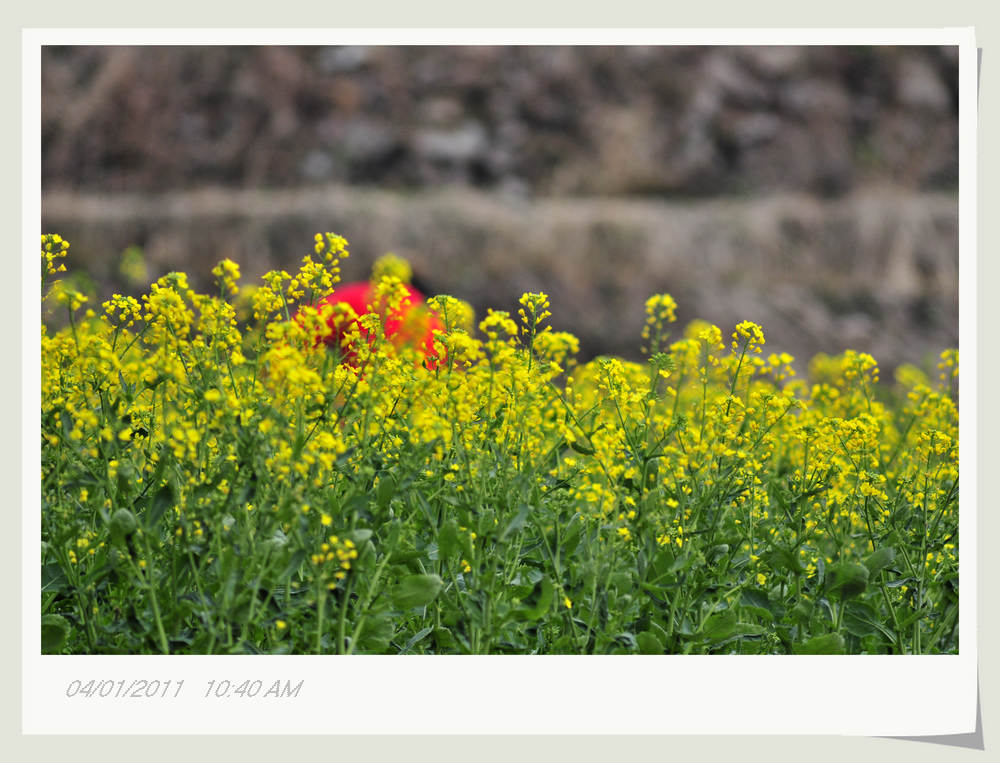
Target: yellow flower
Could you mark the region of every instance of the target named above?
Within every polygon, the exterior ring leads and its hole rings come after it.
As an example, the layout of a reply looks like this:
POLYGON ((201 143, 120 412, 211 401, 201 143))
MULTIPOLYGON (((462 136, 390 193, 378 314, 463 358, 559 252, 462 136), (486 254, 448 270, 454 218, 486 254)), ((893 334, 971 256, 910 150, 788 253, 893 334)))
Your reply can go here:
POLYGON ((238 294, 239 290, 237 283, 240 277, 240 270, 238 264, 229 259, 224 259, 212 269, 212 274, 215 275, 222 291, 229 294, 234 295, 238 294))

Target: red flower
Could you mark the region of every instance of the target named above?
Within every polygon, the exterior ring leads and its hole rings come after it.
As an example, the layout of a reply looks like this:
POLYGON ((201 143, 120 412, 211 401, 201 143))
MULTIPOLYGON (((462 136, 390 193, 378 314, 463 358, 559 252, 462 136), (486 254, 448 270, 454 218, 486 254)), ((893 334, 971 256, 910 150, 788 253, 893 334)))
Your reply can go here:
MULTIPOLYGON (((411 285, 403 284, 409 299, 400 308, 383 315, 385 335, 396 348, 417 347, 432 367, 438 359, 433 344, 435 331, 442 331, 444 327, 437 315, 427 306, 423 295, 411 285)), ((315 305, 322 310, 322 305, 344 303, 351 307, 358 316, 368 313, 373 297, 370 282, 353 282, 339 285, 332 293, 315 305)), ((327 322, 333 332, 324 339, 326 345, 343 349, 341 343, 346 332, 351 326, 337 325, 333 317, 327 322)), ((370 342, 365 329, 358 326, 359 333, 370 342)), ((350 361, 354 353, 348 350, 345 360, 350 361)))

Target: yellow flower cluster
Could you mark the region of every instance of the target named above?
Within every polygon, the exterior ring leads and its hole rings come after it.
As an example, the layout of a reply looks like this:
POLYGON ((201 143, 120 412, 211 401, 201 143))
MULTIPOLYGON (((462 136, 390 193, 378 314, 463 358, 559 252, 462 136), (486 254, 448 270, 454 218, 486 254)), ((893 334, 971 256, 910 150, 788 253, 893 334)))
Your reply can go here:
POLYGON ((676 302, 671 295, 663 293, 654 295, 647 299, 645 306, 646 319, 641 335, 644 342, 643 349, 646 353, 652 355, 658 352, 666 339, 666 324, 676 322, 676 302))
POLYGON ((320 576, 330 589, 336 588, 338 582, 346 577, 352 565, 352 561, 357 559, 358 552, 353 541, 347 538, 342 539, 335 535, 331 535, 321 543, 317 551, 310 556, 311 562, 317 569, 320 576))
POLYGON ((47 276, 67 271, 65 263, 58 261, 65 258, 70 245, 57 234, 42 234, 41 239, 42 271, 41 278, 43 284, 47 276))
POLYGON ((212 269, 212 274, 216 276, 222 294, 236 295, 239 291, 237 284, 240 278, 240 270, 238 264, 229 259, 223 259, 217 266, 212 269))

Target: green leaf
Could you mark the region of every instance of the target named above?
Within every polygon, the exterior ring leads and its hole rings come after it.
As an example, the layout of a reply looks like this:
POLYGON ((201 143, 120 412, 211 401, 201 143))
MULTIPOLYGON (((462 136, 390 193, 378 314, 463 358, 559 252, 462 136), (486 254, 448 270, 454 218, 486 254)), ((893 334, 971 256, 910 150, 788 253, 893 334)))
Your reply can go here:
POLYGON ((655 552, 650 564, 650 567, 655 576, 655 581, 668 576, 672 573, 675 560, 675 556, 672 548, 668 546, 658 548, 655 552))
POLYGON ((816 561, 816 583, 819 587, 823 587, 825 585, 826 575, 826 563, 820 555, 816 561))
POLYGON ((576 641, 572 634, 564 634, 554 641, 551 646, 550 654, 569 654, 574 653, 577 649, 576 641))
POLYGON ((261 541, 261 546, 269 551, 276 551, 287 546, 288 542, 287 536, 280 528, 276 528, 271 536, 261 541))
POLYGON ((363 528, 359 528, 341 533, 342 537, 350 540, 360 547, 362 545, 372 537, 373 533, 372 529, 363 528))
POLYGON ((893 632, 880 622, 877 612, 872 606, 860 601, 851 601, 846 604, 843 622, 844 628, 850 633, 860 638, 880 633, 892 643, 895 639, 893 632))
POLYGON ((626 571, 618 571, 608 575, 608 588, 614 590, 624 593, 631 592, 634 588, 634 583, 630 572, 626 571))
POLYGON ((915 610, 907 615, 900 618, 899 625, 901 632, 917 621, 929 614, 929 607, 922 607, 915 610))
POLYGON ((393 589, 392 598, 393 605, 399 609, 406 610, 428 605, 437 596, 443 586, 443 581, 438 575, 428 574, 414 574, 406 577, 393 589))
POLYGON ((669 637, 665 628, 655 621, 651 621, 649 624, 649 631, 655 635, 663 644, 667 643, 669 637))
POLYGON ((460 539, 459 526, 456 519, 453 517, 445 521, 439 530, 437 539, 440 557, 443 559, 448 559, 454 556, 458 552, 460 545, 460 539))
POLYGON ((42 566, 41 573, 42 593, 51 593, 64 591, 68 585, 68 581, 64 572, 58 563, 54 562, 50 562, 42 566))
POLYGON ((526 504, 522 504, 519 508, 517 513, 501 533, 498 539, 501 543, 507 540, 510 536, 523 528, 532 508, 526 504))
POLYGON ((143 526, 146 531, 152 530, 162 517, 168 508, 174 505, 176 501, 172 484, 168 482, 158 489, 148 501, 147 507, 143 515, 143 526))
POLYGON ((867 585, 870 573, 867 567, 853 562, 839 562, 830 566, 828 573, 828 594, 838 594, 842 600, 855 597, 863 593, 867 585))
POLYGON ((863 561, 869 572, 873 576, 882 570, 892 565, 895 559, 896 553, 894 548, 888 547, 883 547, 876 550, 863 561))
POLYGON ((799 562, 798 556, 792 551, 776 544, 772 544, 770 549, 765 556, 770 565, 776 569, 785 569, 797 575, 802 574, 804 571, 799 562))
POLYGON ((335 500, 330 502, 330 514, 348 517, 356 516, 367 512, 371 503, 371 498, 369 494, 365 493, 353 493, 344 497, 339 503, 335 500))
POLYGON ((536 584, 528 603, 523 603, 512 611, 511 615, 517 620, 538 620, 546 614, 551 606, 554 595, 554 587, 549 577, 544 577, 536 584))
POLYGON ((393 621, 386 617, 376 617, 368 620, 365 625, 359 640, 360 651, 371 654, 382 654, 389 648, 394 631, 393 621))
POLYGON ((643 631, 636 635, 636 640, 640 654, 661 655, 665 653, 665 647, 659 636, 651 630, 643 631))
POLYGON ((68 638, 70 630, 70 624, 62 615, 54 614, 41 616, 41 640, 42 652, 48 654, 56 653, 60 651, 68 638))
POLYGON ((734 635, 737 629, 738 621, 737 614, 731 611, 721 612, 710 616, 701 630, 701 637, 709 641, 722 641, 734 635))
POLYGON ((113 513, 108 522, 108 526, 111 539, 114 542, 120 542, 134 533, 138 526, 138 523, 134 514, 128 508, 120 508, 113 513))
POLYGON ((878 632, 877 628, 864 618, 846 612, 843 618, 843 627, 849 633, 860 638, 870 636, 878 632))
POLYGON ((770 610, 764 608, 751 605, 743 605, 740 609, 742 613, 750 614, 769 622, 773 622, 775 618, 773 614, 770 610))
POLYGON ((124 462, 118 468, 116 478, 116 484, 119 500, 125 500, 132 492, 136 474, 134 467, 129 462, 124 462))
POLYGON ((400 651, 399 654, 405 654, 409 652, 411 648, 428 635, 434 630, 434 626, 429 626, 422 629, 409 639, 400 651))
POLYGON ((390 549, 395 549, 401 534, 402 526, 400 519, 395 518, 380 530, 379 536, 382 542, 382 547, 390 549))
POLYGON ((395 477, 391 474, 387 472, 382 472, 379 476, 379 482, 377 490, 376 499, 377 506, 383 510, 387 508, 393 496, 395 495, 397 488, 395 477))
POLYGON ((711 547, 708 551, 705 552, 706 562, 709 564, 713 564, 723 557, 729 552, 730 548, 728 544, 722 544, 711 547))
POLYGON ((744 606, 746 606, 767 611, 771 619, 774 619, 772 608, 772 604, 768 596, 762 591, 755 589, 744 589, 741 595, 741 600, 744 606))
POLYGON ((754 637, 759 636, 768 630, 764 626, 753 624, 736 622, 729 631, 720 637, 716 637, 710 640, 713 645, 718 646, 727 642, 747 637, 754 637))
POLYGON ((765 627, 760 625, 740 622, 737 626, 733 635, 738 637, 749 636, 757 636, 768 631, 765 627))
POLYGON ((843 637, 838 633, 830 633, 811 638, 803 643, 793 645, 793 651, 797 654, 843 654, 845 646, 843 637))
POLYGON ((674 560, 669 569, 670 574, 690 568, 698 558, 698 555, 691 553, 689 544, 685 544, 684 551, 679 554, 674 560))
POLYGON ((294 573, 298 571, 306 555, 305 550, 299 549, 293 553, 286 566, 279 577, 279 580, 283 580, 291 577, 294 573))
POLYGON ((582 533, 583 525, 578 514, 574 514, 563 532, 561 539, 561 551, 565 559, 571 556, 579 544, 582 537, 582 533))
POLYGON ((540 582, 544 576, 540 570, 534 568, 520 567, 511 581, 510 587, 512 596, 518 599, 524 599, 530 595, 536 588, 536 584, 540 582))
POLYGON ((806 625, 812 618, 814 609, 814 605, 805 601, 800 601, 790 612, 791 616, 801 625, 806 625))
POLYGON ((455 638, 450 629, 443 627, 434 628, 433 635, 436 648, 439 652, 455 648, 456 644, 455 638))
MULTIPOLYGON (((638 644, 635 635, 627 631, 616 635, 614 640, 615 642, 624 644, 629 651, 633 651, 638 649, 638 644)), ((611 653, 619 653, 614 651, 611 653)))

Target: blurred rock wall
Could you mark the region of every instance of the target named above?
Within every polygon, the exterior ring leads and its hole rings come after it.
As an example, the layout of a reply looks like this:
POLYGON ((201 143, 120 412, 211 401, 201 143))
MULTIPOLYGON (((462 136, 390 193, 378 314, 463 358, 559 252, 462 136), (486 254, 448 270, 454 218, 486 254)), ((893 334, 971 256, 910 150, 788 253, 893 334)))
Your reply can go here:
POLYGON ((957 48, 757 47, 264 47, 196 48, 155 47, 45 48, 43 55, 43 185, 47 189, 159 190, 207 184, 256 188, 332 182, 404 189, 454 184, 526 194, 628 194, 694 196, 800 190, 834 196, 871 181, 913 188, 956 188, 957 171, 957 48))

